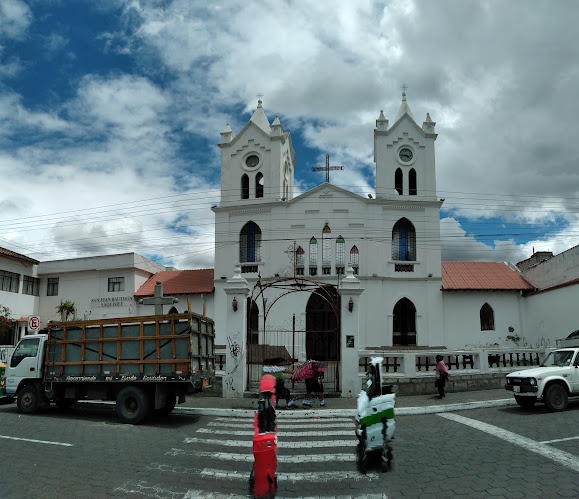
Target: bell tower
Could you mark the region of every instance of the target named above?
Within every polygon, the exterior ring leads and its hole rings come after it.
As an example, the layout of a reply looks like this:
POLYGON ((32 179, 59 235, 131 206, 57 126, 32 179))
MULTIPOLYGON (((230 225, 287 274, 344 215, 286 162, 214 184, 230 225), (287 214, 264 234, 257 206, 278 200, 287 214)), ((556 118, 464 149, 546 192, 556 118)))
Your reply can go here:
POLYGON ((421 129, 417 124, 407 102, 405 90, 403 91, 401 105, 392 127, 388 128, 389 122, 381 110, 374 132, 374 160, 376 164, 376 198, 395 199, 408 201, 417 200, 435 200, 437 196, 436 191, 435 160, 434 142, 438 135, 434 132, 435 124, 428 113, 421 129))
POLYGON ((221 134, 222 139, 219 145, 221 149, 221 207, 269 202, 287 201, 293 197, 295 158, 290 133, 285 131, 277 115, 271 125, 262 107, 262 101, 258 100, 257 108, 244 128, 236 136, 228 124, 221 134))

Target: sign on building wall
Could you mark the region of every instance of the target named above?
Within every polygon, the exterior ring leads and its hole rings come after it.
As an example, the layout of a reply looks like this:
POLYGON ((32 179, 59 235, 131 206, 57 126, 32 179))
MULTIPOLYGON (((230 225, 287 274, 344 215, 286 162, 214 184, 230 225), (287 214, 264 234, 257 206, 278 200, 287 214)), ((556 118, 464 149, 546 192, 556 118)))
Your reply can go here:
POLYGON ((91 305, 94 307, 118 307, 126 305, 133 304, 134 302, 134 297, 130 296, 124 296, 120 297, 115 297, 93 298, 91 300, 91 305))

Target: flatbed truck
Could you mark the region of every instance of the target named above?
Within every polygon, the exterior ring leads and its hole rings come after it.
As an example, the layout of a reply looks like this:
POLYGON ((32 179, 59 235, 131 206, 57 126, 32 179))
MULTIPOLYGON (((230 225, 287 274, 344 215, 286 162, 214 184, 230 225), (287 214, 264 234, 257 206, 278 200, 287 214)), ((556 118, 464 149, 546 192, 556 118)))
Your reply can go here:
POLYGON ((82 321, 49 322, 46 333, 23 336, 7 360, 3 393, 7 396, 16 398, 19 413, 30 414, 52 403, 65 409, 80 400, 114 401, 117 415, 125 423, 138 424, 151 414, 168 415, 178 402, 183 403, 187 395, 198 393, 212 385, 215 379, 214 323, 210 318, 189 312, 181 314, 112 318, 82 321))

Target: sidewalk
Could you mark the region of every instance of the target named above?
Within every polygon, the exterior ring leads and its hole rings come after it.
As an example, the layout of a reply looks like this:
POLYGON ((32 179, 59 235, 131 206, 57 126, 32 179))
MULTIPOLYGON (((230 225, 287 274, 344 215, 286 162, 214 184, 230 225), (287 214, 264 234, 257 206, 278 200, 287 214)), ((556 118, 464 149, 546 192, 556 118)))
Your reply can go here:
MULTIPOLYGON (((495 407, 516 404, 512 394, 503 389, 488 390, 452 393, 447 393, 445 398, 441 399, 436 395, 397 396, 395 409, 396 415, 410 415, 457 411, 485 407, 495 407)), ((179 405, 175 408, 175 412, 199 415, 243 417, 252 415, 257 407, 257 398, 225 399, 220 397, 198 396, 190 396, 185 404, 179 405)), ((320 408, 317 399, 312 401, 313 408, 303 409, 300 400, 296 409, 285 409, 285 401, 280 402, 281 408, 277 412, 278 417, 285 418, 301 417, 311 415, 322 417, 355 417, 356 403, 356 398, 326 398, 326 407, 320 408)))

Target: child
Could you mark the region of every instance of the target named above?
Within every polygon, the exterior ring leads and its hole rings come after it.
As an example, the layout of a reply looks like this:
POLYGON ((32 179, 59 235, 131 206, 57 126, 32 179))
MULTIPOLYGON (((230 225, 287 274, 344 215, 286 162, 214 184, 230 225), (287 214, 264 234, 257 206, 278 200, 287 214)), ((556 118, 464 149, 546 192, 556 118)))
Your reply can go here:
POLYGON ((290 374, 294 371, 285 367, 286 361, 283 357, 277 357, 279 358, 264 359, 264 364, 262 370, 262 374, 270 374, 276 378, 275 389, 275 394, 276 400, 275 407, 278 408, 278 402, 280 398, 284 398, 286 401, 286 409, 295 406, 295 401, 290 398, 290 391, 285 387, 284 374, 290 374))

